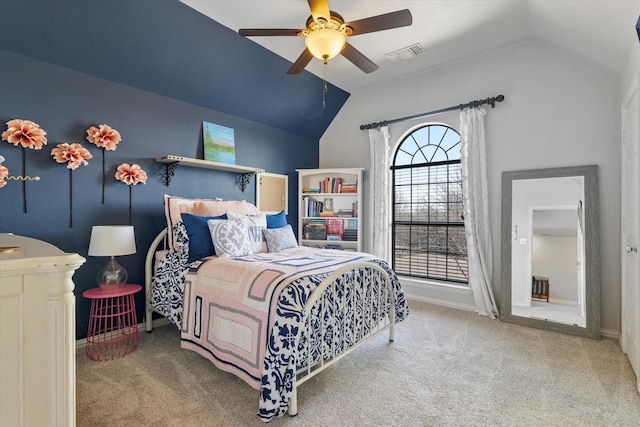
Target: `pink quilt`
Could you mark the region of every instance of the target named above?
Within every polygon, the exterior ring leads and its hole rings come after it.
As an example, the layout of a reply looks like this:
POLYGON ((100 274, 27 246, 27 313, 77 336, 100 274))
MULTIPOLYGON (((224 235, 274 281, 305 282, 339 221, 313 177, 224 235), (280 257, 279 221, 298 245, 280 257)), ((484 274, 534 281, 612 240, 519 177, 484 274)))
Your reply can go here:
POLYGON ((290 283, 309 275, 327 274, 348 262, 373 260, 369 254, 327 250, 323 251, 300 247, 285 250, 278 253, 263 253, 232 259, 210 257, 199 263, 194 263, 187 275, 184 288, 184 297, 181 347, 195 351, 208 359, 218 368, 235 374, 256 389, 260 389, 267 344, 275 318, 276 308, 279 294, 290 283))

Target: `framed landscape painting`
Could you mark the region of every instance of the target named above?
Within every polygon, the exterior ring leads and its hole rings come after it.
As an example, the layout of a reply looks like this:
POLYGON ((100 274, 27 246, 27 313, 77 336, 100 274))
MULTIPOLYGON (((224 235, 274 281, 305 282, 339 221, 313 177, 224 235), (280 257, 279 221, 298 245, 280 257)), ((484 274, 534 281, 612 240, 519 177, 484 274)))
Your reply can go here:
POLYGON ((235 152, 234 129, 203 121, 203 130, 204 152, 205 160, 230 164, 235 164, 235 152))

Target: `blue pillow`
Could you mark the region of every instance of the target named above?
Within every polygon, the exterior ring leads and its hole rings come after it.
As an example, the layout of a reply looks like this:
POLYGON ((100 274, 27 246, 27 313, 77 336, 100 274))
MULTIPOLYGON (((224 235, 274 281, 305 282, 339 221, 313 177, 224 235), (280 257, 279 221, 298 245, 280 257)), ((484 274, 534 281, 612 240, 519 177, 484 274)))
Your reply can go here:
POLYGON ((206 256, 215 255, 215 252, 209 229, 207 222, 209 220, 227 220, 227 215, 205 217, 203 216, 198 216, 186 213, 182 213, 181 216, 189 238, 189 254, 188 263, 190 263, 206 256))
POLYGON ((284 210, 279 213, 272 215, 266 215, 267 224, 267 228, 270 229, 280 228, 284 227, 288 224, 285 212, 284 210))

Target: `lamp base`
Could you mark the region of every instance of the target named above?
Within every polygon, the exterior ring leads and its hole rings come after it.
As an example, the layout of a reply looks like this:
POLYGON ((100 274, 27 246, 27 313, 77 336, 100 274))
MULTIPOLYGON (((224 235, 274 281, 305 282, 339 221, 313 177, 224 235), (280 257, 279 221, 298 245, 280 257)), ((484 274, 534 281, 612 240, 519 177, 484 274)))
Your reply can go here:
POLYGON ((97 281, 100 288, 107 290, 115 290, 121 287, 126 283, 128 276, 126 269, 119 264, 113 256, 112 256, 105 266, 98 272, 97 281))

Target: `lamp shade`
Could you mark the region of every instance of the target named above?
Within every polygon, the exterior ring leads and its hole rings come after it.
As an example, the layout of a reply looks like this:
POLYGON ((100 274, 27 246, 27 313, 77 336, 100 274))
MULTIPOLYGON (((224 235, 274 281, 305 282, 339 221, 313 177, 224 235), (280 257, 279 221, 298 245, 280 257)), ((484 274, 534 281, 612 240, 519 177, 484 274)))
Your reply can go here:
POLYGON ((133 226, 128 226, 111 225, 107 226, 93 226, 88 251, 88 256, 115 256, 128 255, 136 253, 135 235, 133 226))
POLYGON ((325 60, 330 59, 338 55, 344 47, 346 40, 346 36, 342 33, 336 30, 330 29, 319 29, 308 34, 305 39, 305 45, 314 57, 325 60))

